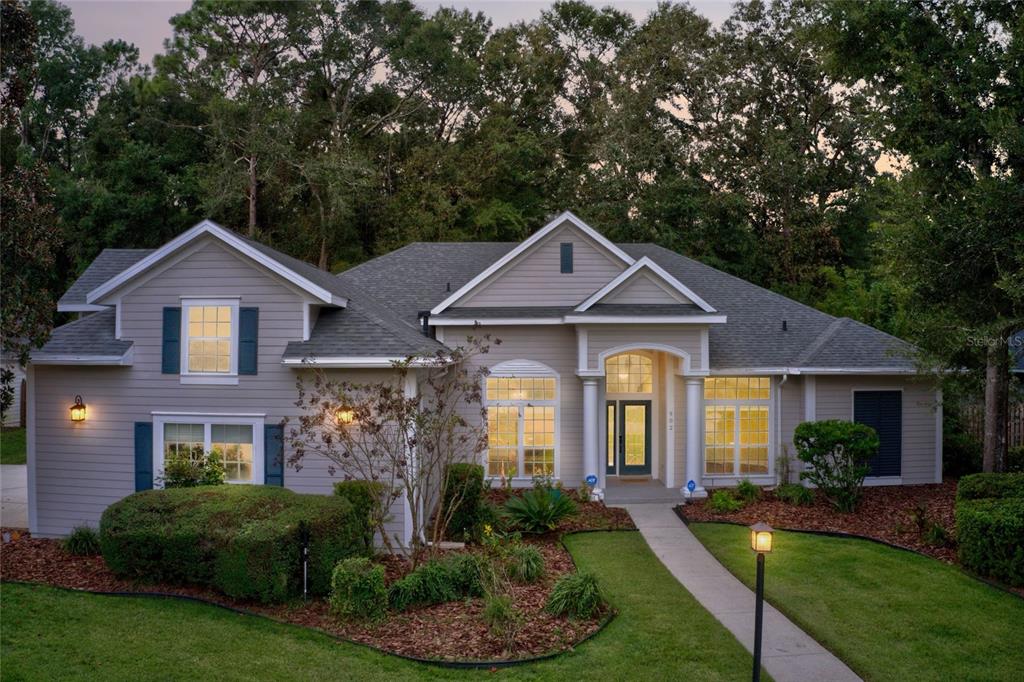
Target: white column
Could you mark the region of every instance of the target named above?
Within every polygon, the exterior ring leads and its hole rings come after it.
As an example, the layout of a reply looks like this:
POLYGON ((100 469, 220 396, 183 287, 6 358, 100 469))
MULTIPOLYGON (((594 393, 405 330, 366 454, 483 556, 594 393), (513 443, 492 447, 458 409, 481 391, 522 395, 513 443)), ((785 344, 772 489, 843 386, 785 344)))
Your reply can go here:
POLYGON ((683 484, 682 491, 685 497, 706 497, 707 494, 702 485, 701 468, 701 423, 703 407, 703 379, 699 377, 686 377, 686 480, 683 484), (691 493, 688 489, 688 481, 693 481, 696 487, 691 493))
POLYGON ((599 470, 600 462, 598 444, 598 430, 599 426, 598 409, 598 377, 583 377, 583 448, 584 480, 596 480, 592 495, 596 499, 603 499, 603 490, 599 487, 600 481, 599 470))

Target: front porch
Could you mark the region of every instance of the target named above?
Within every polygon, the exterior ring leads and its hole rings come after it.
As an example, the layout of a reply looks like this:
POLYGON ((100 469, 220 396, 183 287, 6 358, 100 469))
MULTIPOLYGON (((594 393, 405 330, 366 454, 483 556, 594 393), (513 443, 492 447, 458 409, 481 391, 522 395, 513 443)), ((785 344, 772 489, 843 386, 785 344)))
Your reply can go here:
POLYGON ((630 504, 659 503, 682 503, 685 498, 678 487, 666 487, 663 481, 655 479, 636 479, 612 477, 608 477, 606 487, 604 491, 604 501, 607 506, 618 507, 630 504))

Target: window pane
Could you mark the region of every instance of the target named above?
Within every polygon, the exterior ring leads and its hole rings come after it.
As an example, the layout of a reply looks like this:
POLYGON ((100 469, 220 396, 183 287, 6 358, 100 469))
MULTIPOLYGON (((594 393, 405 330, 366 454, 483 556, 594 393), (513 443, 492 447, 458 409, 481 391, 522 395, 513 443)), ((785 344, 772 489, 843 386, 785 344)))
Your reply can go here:
POLYGON ((606 361, 606 371, 607 393, 651 393, 653 384, 653 363, 651 359, 643 355, 627 353, 614 356, 606 361))
POLYGON ((488 408, 488 476, 512 476, 516 474, 518 450, 518 432, 519 408, 510 406, 494 406, 488 408))
POLYGON ((524 410, 524 476, 535 476, 554 475, 554 451, 555 429, 554 407, 526 406, 524 410))
POLYGON ((769 430, 768 407, 740 407, 740 473, 768 473, 768 454, 769 430))
POLYGON ((706 400, 768 400, 770 396, 770 377, 715 377, 705 379, 704 386, 704 396, 706 400))
POLYGON ((253 446, 253 430, 251 425, 239 424, 212 424, 211 429, 211 448, 220 451, 225 470, 226 480, 234 482, 252 482, 253 446))
POLYGON ((188 306, 188 372, 229 373, 231 366, 231 306, 188 306))
POLYGON ((705 467, 706 473, 713 474, 717 473, 732 474, 734 466, 735 408, 723 406, 707 406, 705 410, 705 467))
POLYGON ((607 406, 607 435, 608 439, 607 446, 607 467, 614 467, 615 463, 616 447, 615 449, 617 427, 616 422, 616 409, 614 404, 607 406))
POLYGON ((195 459, 204 453, 204 424, 177 424, 169 423, 164 425, 164 457, 183 456, 188 456, 195 459))

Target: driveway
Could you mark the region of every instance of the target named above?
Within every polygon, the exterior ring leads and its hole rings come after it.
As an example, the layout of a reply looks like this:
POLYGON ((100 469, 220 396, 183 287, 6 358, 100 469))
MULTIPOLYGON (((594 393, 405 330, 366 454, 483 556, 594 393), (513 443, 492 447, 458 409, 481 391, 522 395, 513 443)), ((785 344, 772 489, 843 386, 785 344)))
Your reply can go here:
POLYGON ((0 465, 0 509, 0 526, 15 528, 28 528, 27 493, 27 465, 0 465))

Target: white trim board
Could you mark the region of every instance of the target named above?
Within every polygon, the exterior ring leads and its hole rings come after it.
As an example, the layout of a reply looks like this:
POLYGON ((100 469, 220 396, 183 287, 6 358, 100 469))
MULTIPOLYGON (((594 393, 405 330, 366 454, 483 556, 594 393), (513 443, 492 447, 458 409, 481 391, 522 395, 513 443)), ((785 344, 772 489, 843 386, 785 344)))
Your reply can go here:
POLYGON ((335 295, 255 248, 229 231, 210 220, 204 220, 114 277, 89 292, 86 297, 87 304, 97 304, 113 292, 174 254, 179 250, 204 235, 210 235, 305 291, 321 302, 345 307, 348 300, 335 295))
POLYGON ((584 312, 628 281, 636 274, 642 270, 648 270, 674 291, 691 301, 705 312, 710 313, 717 312, 709 304, 646 256, 645 256, 635 262, 628 268, 575 308, 575 312, 584 312))
POLYGON ((460 288, 431 310, 431 315, 437 315, 468 294, 480 284, 489 278, 556 229, 567 222, 571 224, 608 251, 628 266, 634 265, 635 260, 598 232, 585 223, 570 211, 565 211, 556 217, 532 235, 492 264, 460 288))
POLYGON ((524 326, 574 324, 699 324, 726 323, 727 315, 710 314, 646 316, 640 315, 570 315, 562 317, 534 318, 467 318, 431 319, 430 325, 438 327, 451 326, 524 326))
MULTIPOLYGON (((407 357, 340 356, 320 357, 310 357, 304 358, 285 358, 281 360, 283 365, 300 368, 304 366, 313 366, 333 368, 393 368, 395 363, 400 363, 406 361, 407 357)), ((415 366, 432 366, 434 362, 433 358, 426 360, 414 360, 410 365, 415 366)))

